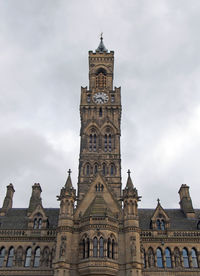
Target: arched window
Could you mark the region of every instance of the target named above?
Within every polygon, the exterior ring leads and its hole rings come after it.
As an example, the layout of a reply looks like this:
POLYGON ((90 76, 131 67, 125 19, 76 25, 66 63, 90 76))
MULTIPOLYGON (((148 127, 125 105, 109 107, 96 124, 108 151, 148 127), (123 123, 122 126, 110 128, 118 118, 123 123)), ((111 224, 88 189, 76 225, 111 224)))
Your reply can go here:
POLYGON ((167 249, 166 247, 165 252, 166 266, 167 268, 171 268, 172 266, 171 253, 168 247, 167 249))
POLYGON ((2 267, 4 263, 5 255, 5 247, 2 247, 0 251, 0 267, 2 267))
POLYGON ((34 221, 33 229, 37 229, 38 225, 37 218, 35 218, 34 221))
POLYGON ((100 107, 99 110, 99 117, 103 117, 102 116, 103 111, 102 113, 102 107, 100 107))
POLYGON ((102 89, 106 87, 106 74, 105 70, 101 69, 100 70, 96 76, 96 88, 102 89))
POLYGON ((12 246, 9 250, 8 254, 7 267, 12 267, 13 265, 14 253, 14 249, 12 246))
POLYGON ((85 259, 85 252, 86 248, 85 239, 83 239, 83 253, 82 251, 83 255, 83 259, 85 259))
POLYGON ((157 267, 162 268, 163 268, 163 257, 162 252, 160 248, 157 248, 156 252, 157 260, 157 267))
POLYGON ((111 258, 111 240, 112 239, 108 238, 107 245, 107 257, 110 258, 111 258))
POLYGON ((99 243, 99 255, 100 257, 104 257, 104 241, 103 237, 101 237, 99 243))
POLYGON ((161 223, 161 230, 165 230, 165 222, 162 218, 160 225, 161 223))
POLYGON ((107 134, 105 134, 104 141, 104 149, 106 153, 108 148, 107 138, 107 134))
POLYGON ((143 250, 143 263, 145 269, 146 267, 146 253, 144 249, 143 250))
POLYGON ((88 163, 86 166, 86 176, 89 176, 90 174, 90 165, 88 163))
POLYGON ((112 175, 112 177, 115 173, 115 166, 112 164, 111 163, 110 170, 110 175, 112 175))
POLYGON ((112 148, 112 141, 111 134, 109 134, 109 142, 108 149, 109 147, 109 152, 111 152, 112 148))
POLYGON ((93 240, 93 257, 97 257, 98 249, 98 241, 96 236, 93 240))
POLYGON ((96 130, 94 129, 92 129, 90 134, 89 137, 89 151, 96 151, 97 149, 97 137, 96 130))
POLYGON ((89 238, 87 238, 86 249, 86 258, 89 258, 90 254, 90 242, 89 238))
POLYGON ((195 248, 192 248, 191 252, 192 262, 192 267, 197 268, 198 268, 197 253, 195 248))
POLYGON ((106 173, 106 166, 107 165, 103 164, 103 174, 105 177, 106 173))
POLYGON ((42 220, 43 219, 39 218, 38 223, 38 229, 41 229, 42 227, 42 220))
POLYGON ((185 268, 189 268, 189 264, 188 251, 185 247, 182 251, 183 261, 183 265, 185 268))
POLYGON ((26 253, 24 266, 26 267, 30 267, 31 261, 31 254, 32 250, 30 246, 28 249, 27 247, 26 253))
POLYGON ((157 219, 156 223, 158 231, 159 230, 161 230, 161 226, 160 219, 157 219))
POLYGON ((115 257, 115 242, 113 238, 112 240, 112 259, 116 258, 115 257))
POLYGON ((96 175, 98 171, 98 165, 96 163, 94 166, 94 174, 96 175))
POLYGON ((39 267, 40 263, 40 248, 38 248, 40 247, 36 248, 34 258, 34 262, 33 266, 35 267, 39 267))
POLYGON ((200 220, 197 224, 197 229, 200 230, 200 220))

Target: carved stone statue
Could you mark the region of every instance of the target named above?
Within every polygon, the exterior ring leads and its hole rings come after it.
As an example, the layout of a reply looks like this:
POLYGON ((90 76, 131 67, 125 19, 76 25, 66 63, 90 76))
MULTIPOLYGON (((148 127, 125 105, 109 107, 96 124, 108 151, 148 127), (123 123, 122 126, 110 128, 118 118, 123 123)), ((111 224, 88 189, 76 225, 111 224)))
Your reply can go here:
POLYGON ((66 242, 64 240, 61 242, 60 249, 60 257, 63 257, 65 255, 66 249, 66 242))
POLYGON ((149 267, 154 267, 155 263, 155 260, 154 255, 152 250, 149 250, 148 255, 148 263, 149 267))
POLYGON ((18 247, 17 251, 16 252, 16 265, 17 267, 21 267, 22 266, 23 258, 23 248, 22 247, 18 247))
POLYGON ((45 247, 43 251, 42 260, 41 259, 42 266, 47 267, 49 266, 49 256, 50 252, 49 254, 49 248, 47 247, 45 247))
POLYGON ((133 240, 131 243, 131 248, 130 249, 131 253, 131 257, 136 256, 136 246, 133 240))
POLYGON ((178 249, 175 249, 174 251, 174 255, 175 267, 180 267, 181 265, 180 257, 180 253, 178 249))

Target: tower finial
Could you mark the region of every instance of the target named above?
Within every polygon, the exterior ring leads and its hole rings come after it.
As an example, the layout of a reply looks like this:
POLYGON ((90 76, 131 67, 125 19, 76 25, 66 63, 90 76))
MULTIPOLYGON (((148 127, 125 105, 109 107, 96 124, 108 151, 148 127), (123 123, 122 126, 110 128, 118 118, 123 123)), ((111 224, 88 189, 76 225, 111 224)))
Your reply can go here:
POLYGON ((100 37, 101 40, 103 40, 103 32, 101 32, 100 37))
POLYGON ((130 177, 131 172, 129 168, 127 172, 128 173, 128 177, 130 177))
POLYGON ((72 173, 71 169, 68 170, 68 174, 70 177, 71 172, 72 173))
POLYGON ((157 200, 159 206, 160 202, 160 199, 159 198, 157 200))

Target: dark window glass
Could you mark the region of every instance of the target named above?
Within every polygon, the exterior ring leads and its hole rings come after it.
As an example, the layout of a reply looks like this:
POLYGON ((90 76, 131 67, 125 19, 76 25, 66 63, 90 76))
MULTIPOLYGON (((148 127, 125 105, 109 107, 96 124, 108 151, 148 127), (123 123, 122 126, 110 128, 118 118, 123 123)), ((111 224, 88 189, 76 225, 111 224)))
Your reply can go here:
POLYGON ((104 147, 105 152, 107 152, 107 134, 105 134, 104 147))
POLYGON ((5 256, 5 248, 3 248, 5 247, 1 248, 0 253, 0 267, 2 267, 4 262, 5 256))
POLYGON ((161 230, 161 224, 159 219, 157 219, 156 223, 158 231, 159 230, 161 230))
POLYGON ((83 260, 85 257, 85 239, 83 239, 83 260))
POLYGON ((113 175, 114 175, 114 165, 111 165, 110 170, 110 174, 113 175))
POLYGON ((100 257, 104 257, 104 241, 102 237, 100 239, 99 245, 100 245, 99 249, 99 253, 100 257))
POLYGON ((112 243, 112 259, 116 258, 115 257, 115 242, 113 238, 112 243))
POLYGON ((188 252, 186 248, 184 248, 182 252, 183 258, 183 265, 185 268, 189 268, 189 263, 188 252))
POLYGON ((167 268, 171 268, 172 267, 171 254, 170 250, 167 248, 165 250, 166 266, 167 268))
POLYGON ((34 263, 33 266, 35 267, 39 267, 40 263, 40 248, 38 247, 35 251, 34 259, 34 263))
POLYGON ((86 169, 86 175, 89 176, 90 174, 90 168, 89 164, 87 164, 86 169))
POLYGON ((112 149, 112 141, 111 134, 109 134, 109 151, 113 150, 112 149))
POLYGON ((95 164, 94 169, 94 174, 97 174, 98 170, 98 166, 99 165, 95 164))
POLYGON ((102 117, 102 108, 100 106, 99 111, 99 117, 102 117))
POLYGON ((162 268, 163 268, 163 259, 162 252, 160 248, 159 247, 156 251, 157 259, 157 267, 162 268))
POLYGON ((88 237, 86 247, 86 258, 89 258, 90 254, 90 242, 88 237))
POLYGON ((107 165, 103 164, 103 174, 105 177, 106 173, 106 166, 107 165))
POLYGON ((111 241, 109 237, 107 244, 107 257, 110 258, 111 258, 111 241))
POLYGON ((36 229, 37 229, 38 225, 37 218, 34 219, 34 224, 33 228, 36 229))
POLYGON ((24 265, 25 267, 29 267, 31 263, 31 253, 32 249, 29 247, 26 251, 25 264, 24 265))
POLYGON ((97 257, 97 252, 98 254, 97 250, 98 252, 98 241, 96 237, 93 239, 93 257, 97 257))
POLYGON ((8 254, 7 267, 12 267, 13 265, 14 252, 14 248, 12 246, 9 250, 8 254))

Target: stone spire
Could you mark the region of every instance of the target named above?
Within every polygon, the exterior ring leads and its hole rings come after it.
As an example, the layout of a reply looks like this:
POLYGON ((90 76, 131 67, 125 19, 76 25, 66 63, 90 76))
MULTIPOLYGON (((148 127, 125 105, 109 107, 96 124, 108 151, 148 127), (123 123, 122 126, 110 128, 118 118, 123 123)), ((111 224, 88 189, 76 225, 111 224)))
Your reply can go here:
POLYGON ((73 188, 71 178, 71 172, 72 172, 69 168, 68 172, 68 176, 67 180, 65 184, 65 189, 68 190, 72 189, 73 188))
POLYGON ((32 193, 29 204, 28 213, 32 213, 36 208, 38 205, 42 206, 42 202, 41 195, 42 190, 40 185, 39 183, 35 183, 32 187, 32 193))
POLYGON ((107 52, 108 51, 105 46, 103 42, 103 33, 101 33, 100 42, 98 48, 97 47, 96 52, 101 52, 99 53, 107 52))
POLYGON ((133 183, 130 175, 131 173, 131 172, 129 169, 128 171, 127 174, 128 172, 128 177, 126 187, 126 189, 130 189, 128 190, 134 189, 133 183))
POLYGON ((8 212, 8 210, 12 208, 13 200, 13 195, 15 191, 13 185, 10 183, 7 187, 7 191, 3 204, 2 208, 0 212, 0 215, 3 216, 8 212))

